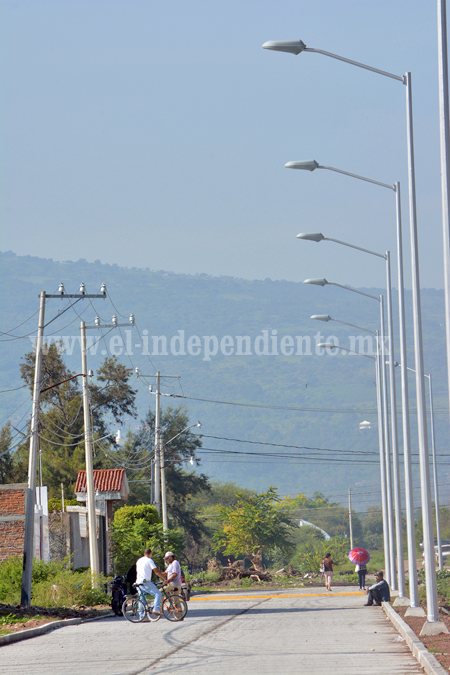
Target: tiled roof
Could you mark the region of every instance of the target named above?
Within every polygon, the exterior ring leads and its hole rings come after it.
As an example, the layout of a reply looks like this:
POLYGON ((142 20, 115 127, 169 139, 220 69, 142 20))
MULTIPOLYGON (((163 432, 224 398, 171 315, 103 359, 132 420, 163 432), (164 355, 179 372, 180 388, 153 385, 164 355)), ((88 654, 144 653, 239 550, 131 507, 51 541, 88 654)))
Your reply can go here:
MULTIPOLYGON (((120 492, 124 486, 125 474, 125 469, 104 469, 102 470, 94 470, 94 487, 95 491, 104 492, 120 492)), ((82 492, 84 487, 86 490, 86 471, 82 470, 78 472, 78 474, 75 489, 75 493, 82 492)))

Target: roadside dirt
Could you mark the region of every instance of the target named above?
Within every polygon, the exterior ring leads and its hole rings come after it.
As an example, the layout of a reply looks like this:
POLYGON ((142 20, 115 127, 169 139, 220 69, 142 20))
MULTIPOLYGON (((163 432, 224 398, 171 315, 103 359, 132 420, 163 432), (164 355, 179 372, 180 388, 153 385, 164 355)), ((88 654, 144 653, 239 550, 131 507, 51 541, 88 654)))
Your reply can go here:
POLYGON ((60 607, 52 608, 46 608, 34 606, 28 607, 23 607, 19 605, 8 605, 0 604, 0 629, 2 634, 12 633, 26 630, 50 623, 54 621, 75 618, 88 619, 110 613, 112 609, 108 606, 102 605, 90 608, 81 607, 73 608, 60 607), (9 624, 4 617, 13 617, 13 622, 9 624), (29 616, 29 619, 19 623, 15 623, 14 619, 27 619, 29 616))
MULTIPOLYGON (((410 627, 426 647, 436 658, 445 669, 450 672, 450 634, 443 634, 435 636, 420 636, 420 632, 426 620, 426 617, 405 617, 406 607, 394 607, 397 612, 410 627)), ((446 625, 450 632, 450 616, 441 611, 439 617, 446 625)), ((426 613, 426 604, 421 601, 421 606, 426 613)))

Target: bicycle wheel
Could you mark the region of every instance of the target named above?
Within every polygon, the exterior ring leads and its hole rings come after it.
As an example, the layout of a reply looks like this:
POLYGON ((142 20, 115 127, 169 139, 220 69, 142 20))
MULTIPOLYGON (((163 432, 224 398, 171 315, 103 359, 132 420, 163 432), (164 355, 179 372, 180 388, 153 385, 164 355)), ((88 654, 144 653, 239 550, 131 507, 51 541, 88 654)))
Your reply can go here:
POLYGON ((161 615, 159 614, 154 614, 153 611, 153 606, 149 607, 148 606, 147 617, 150 622, 154 622, 158 621, 161 617, 161 615))
POLYGON ((182 620, 185 616, 187 612, 187 604, 180 596, 176 595, 171 595, 164 598, 162 604, 162 611, 166 619, 173 621, 178 621, 182 620))
POLYGON ((123 616, 129 621, 133 623, 141 622, 145 619, 146 613, 146 608, 144 603, 139 598, 133 597, 125 600, 122 607, 123 616))

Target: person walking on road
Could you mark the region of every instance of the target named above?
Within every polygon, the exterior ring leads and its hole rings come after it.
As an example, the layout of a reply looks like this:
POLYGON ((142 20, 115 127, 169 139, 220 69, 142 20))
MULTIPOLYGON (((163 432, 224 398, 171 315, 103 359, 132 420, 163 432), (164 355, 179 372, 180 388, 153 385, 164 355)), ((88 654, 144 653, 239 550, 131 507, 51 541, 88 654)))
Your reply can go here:
POLYGON ((153 572, 162 579, 165 580, 165 574, 158 569, 152 558, 152 551, 150 548, 146 548, 142 557, 137 560, 136 565, 136 584, 140 584, 138 591, 140 596, 144 595, 147 593, 154 596, 154 602, 153 613, 158 614, 162 616, 160 609, 162 594, 155 584, 151 581, 153 572))
POLYGON ((331 582, 333 577, 333 573, 334 563, 331 558, 331 554, 327 553, 324 558, 322 562, 323 567, 324 571, 326 589, 331 592, 331 582))
POLYGON ((369 587, 366 591, 367 595, 368 595, 367 602, 364 606, 371 606, 375 603, 376 606, 381 606, 382 601, 390 602, 390 591, 388 583, 384 579, 384 575, 383 571, 379 571, 376 575, 376 583, 369 587))
POLYGON ((365 587, 365 577, 367 573, 367 565, 363 563, 361 563, 356 565, 356 569, 354 570, 358 573, 359 583, 359 590, 366 590, 365 587))

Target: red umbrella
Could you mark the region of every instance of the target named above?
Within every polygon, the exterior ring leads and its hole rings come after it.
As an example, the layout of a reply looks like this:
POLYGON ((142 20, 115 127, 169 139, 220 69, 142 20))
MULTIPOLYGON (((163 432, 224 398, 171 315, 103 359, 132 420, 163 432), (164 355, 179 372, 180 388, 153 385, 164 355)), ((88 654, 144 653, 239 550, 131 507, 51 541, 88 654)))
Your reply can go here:
POLYGON ((366 564, 370 559, 370 555, 368 551, 363 548, 357 547, 350 551, 348 556, 350 561, 354 564, 366 564))

